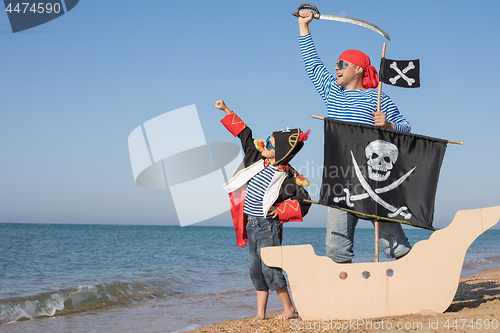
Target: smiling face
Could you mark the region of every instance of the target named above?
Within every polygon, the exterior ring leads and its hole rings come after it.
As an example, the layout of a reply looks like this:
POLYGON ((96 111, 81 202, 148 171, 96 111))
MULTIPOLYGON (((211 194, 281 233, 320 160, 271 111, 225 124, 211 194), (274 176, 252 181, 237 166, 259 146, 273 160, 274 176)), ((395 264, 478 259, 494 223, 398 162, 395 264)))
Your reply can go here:
MULTIPOLYGON (((274 159, 275 157, 275 149, 271 147, 267 148, 265 146, 262 152, 262 156, 268 159, 274 159)), ((275 140, 274 136, 271 136, 269 139, 271 145, 275 147, 275 140)))
POLYGON ((357 90, 364 89, 362 82, 363 78, 363 71, 361 67, 349 62, 344 60, 348 65, 348 66, 343 69, 339 68, 339 63, 335 68, 336 73, 337 77, 337 84, 342 87, 346 90, 357 90))

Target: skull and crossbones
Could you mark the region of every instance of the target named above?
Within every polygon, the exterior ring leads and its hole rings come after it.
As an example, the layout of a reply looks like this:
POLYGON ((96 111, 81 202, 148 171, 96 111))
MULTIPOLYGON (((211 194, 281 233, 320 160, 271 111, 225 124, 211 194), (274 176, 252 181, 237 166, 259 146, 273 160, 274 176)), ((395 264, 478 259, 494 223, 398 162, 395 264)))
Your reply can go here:
POLYGON ((407 77, 405 74, 412 69, 416 68, 413 62, 414 61, 410 61, 407 67, 402 70, 399 69, 396 62, 391 63, 389 67, 393 69, 399 74, 392 78, 389 78, 389 80, 393 85, 401 78, 402 78, 407 82, 408 86, 412 86, 413 83, 415 83, 415 79, 407 77))
MULTIPOLYGON (((407 179, 410 174, 414 171, 416 167, 413 168, 400 178, 389 185, 381 188, 372 189, 362 174, 351 150, 352 159, 356 175, 366 193, 351 196, 348 188, 344 188, 343 192, 347 195, 339 197, 334 197, 333 201, 337 203, 341 201, 346 201, 347 206, 354 207, 353 201, 361 200, 370 197, 379 204, 390 211, 388 217, 393 218, 400 215, 406 219, 410 219, 412 215, 410 212, 405 212, 409 209, 405 206, 397 208, 380 198, 379 194, 387 192, 397 187, 407 179)), ((398 157, 398 149, 394 144, 381 140, 376 140, 369 143, 365 149, 365 155, 367 159, 368 177, 374 181, 381 182, 388 179, 395 163, 398 157)))
POLYGON ((396 162, 398 155, 398 148, 394 144, 381 140, 377 140, 370 143, 365 149, 365 154, 367 159, 368 173, 369 178, 375 181, 384 181, 388 179, 393 168, 393 164, 396 162))

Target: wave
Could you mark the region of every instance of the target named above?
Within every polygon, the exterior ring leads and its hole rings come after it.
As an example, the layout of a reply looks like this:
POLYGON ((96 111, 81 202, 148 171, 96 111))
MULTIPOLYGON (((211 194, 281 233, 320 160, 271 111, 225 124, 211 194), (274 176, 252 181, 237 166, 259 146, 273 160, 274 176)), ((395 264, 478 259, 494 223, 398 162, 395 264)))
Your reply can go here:
POLYGON ((134 301, 142 300, 140 299, 170 296, 182 296, 186 294, 183 290, 186 284, 196 282, 192 279, 188 279, 184 278, 170 279, 168 282, 163 279, 155 279, 143 280, 139 282, 126 282, 116 281, 109 283, 81 286, 72 289, 53 291, 55 292, 40 294, 32 297, 24 298, 16 298, 0 301, 0 324, 12 322, 24 319, 32 319, 44 316, 53 316, 57 314, 67 314, 84 311, 125 304, 134 301))
POLYGON ((26 300, 19 303, 4 303, 0 304, 0 323, 14 322, 22 318, 33 319, 34 317, 45 316, 53 316, 57 310, 64 310, 64 297, 57 293, 43 299, 26 300))
POLYGON ((479 266, 483 266, 488 265, 492 263, 491 259, 487 258, 474 258, 476 259, 468 260, 470 261, 464 263, 464 267, 471 268, 479 266))
POLYGON ((479 257, 471 259, 468 260, 466 259, 463 264, 462 269, 461 277, 464 277, 480 273, 486 270, 491 268, 500 267, 500 257, 479 257))

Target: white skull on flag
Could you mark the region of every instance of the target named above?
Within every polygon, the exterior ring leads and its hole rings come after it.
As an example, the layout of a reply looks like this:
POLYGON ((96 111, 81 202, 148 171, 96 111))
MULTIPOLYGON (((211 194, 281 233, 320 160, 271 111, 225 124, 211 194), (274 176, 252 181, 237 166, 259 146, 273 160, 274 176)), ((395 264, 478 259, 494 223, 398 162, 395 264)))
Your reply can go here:
POLYGON ((367 145, 365 149, 365 154, 367 159, 368 173, 369 178, 375 181, 384 181, 388 179, 394 164, 398 157, 398 148, 394 144, 384 141, 380 140, 376 140, 367 145))

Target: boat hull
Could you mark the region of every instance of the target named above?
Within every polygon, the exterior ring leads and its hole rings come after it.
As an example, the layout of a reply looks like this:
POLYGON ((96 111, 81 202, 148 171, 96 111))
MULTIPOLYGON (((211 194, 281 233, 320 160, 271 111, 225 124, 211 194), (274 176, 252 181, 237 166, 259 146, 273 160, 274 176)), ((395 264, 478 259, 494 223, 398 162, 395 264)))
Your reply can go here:
POLYGON ((477 237, 500 221, 500 206, 479 209, 458 211, 449 226, 433 233, 429 239, 416 243, 408 254, 400 260, 385 262, 338 264, 327 257, 316 255, 311 245, 305 245, 270 247, 261 250, 262 259, 268 266, 281 267, 287 274, 294 303, 301 318, 308 320, 334 319, 342 320, 383 317, 432 311, 438 313, 444 312, 450 305, 457 290, 464 258, 468 248, 477 237))

